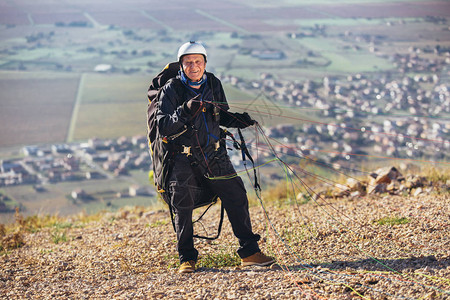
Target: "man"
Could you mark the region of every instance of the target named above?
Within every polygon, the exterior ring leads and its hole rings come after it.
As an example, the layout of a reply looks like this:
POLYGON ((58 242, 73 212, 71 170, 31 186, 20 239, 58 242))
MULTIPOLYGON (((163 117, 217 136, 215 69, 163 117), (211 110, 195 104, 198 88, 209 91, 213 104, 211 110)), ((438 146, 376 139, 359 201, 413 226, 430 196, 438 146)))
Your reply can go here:
POLYGON ((233 232, 238 239, 240 246, 236 253, 241 257, 243 266, 255 265, 264 266, 272 264, 274 259, 261 253, 258 245, 259 235, 253 233, 248 208, 248 201, 245 188, 241 178, 237 176, 228 156, 223 135, 220 126, 239 128, 244 128, 255 123, 247 113, 240 114, 228 112, 229 107, 220 81, 211 73, 205 71, 207 59, 206 49, 198 42, 189 42, 182 45, 179 49, 177 57, 180 65, 179 73, 177 77, 168 81, 161 90, 156 120, 158 129, 161 136, 174 137, 170 142, 175 150, 175 154, 171 161, 172 165, 168 178, 167 200, 172 207, 175 217, 175 227, 177 235, 177 246, 180 262, 179 273, 190 273, 195 271, 195 266, 198 256, 198 251, 194 248, 193 234, 192 213, 195 201, 206 188, 220 198, 232 226, 233 232), (227 176, 228 179, 213 179, 221 176, 227 176))

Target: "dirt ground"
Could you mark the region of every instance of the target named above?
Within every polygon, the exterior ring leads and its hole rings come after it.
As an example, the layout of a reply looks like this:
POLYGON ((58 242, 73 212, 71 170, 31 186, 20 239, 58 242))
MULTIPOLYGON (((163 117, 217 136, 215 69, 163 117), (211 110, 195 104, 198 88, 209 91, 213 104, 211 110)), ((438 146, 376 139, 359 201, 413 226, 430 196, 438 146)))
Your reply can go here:
MULTIPOLYGON (((99 220, 87 222, 78 216, 24 235, 24 246, 10 250, 0 256, 0 294, 9 299, 83 299, 87 298, 104 299, 252 299, 351 299, 355 298, 372 299, 447 299, 450 295, 450 237, 449 233, 450 199, 448 195, 421 195, 414 197, 387 196, 332 200, 326 203, 311 202, 300 206, 295 205, 279 207, 267 205, 264 211, 261 206, 250 207, 254 230, 262 235, 260 245, 264 252, 276 257, 278 264, 267 268, 241 267, 234 253, 238 245, 226 220, 220 239, 213 242, 196 241, 200 255, 197 272, 188 275, 177 273, 177 259, 174 234, 167 210, 151 211, 135 208, 102 215, 99 220)), ((217 225, 217 206, 203 222, 204 229, 212 233, 217 225)))

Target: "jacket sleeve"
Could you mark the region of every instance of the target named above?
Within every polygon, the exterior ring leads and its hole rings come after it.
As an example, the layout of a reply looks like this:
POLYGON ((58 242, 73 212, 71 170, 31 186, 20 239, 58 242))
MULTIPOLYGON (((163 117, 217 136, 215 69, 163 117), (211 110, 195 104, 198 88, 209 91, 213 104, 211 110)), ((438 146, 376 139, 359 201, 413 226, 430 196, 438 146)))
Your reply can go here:
POLYGON ((170 82, 163 87, 159 96, 157 115, 157 126, 159 131, 161 135, 166 136, 170 136, 179 132, 183 129, 185 124, 190 120, 190 114, 186 110, 184 106, 184 100, 176 92, 173 82, 170 82))
POLYGON ((234 117, 234 113, 232 113, 226 110, 221 110, 220 113, 220 125, 229 128, 234 128, 237 126, 234 126, 236 121, 234 117))
POLYGON ((245 128, 253 124, 250 116, 246 113, 235 113, 229 112, 229 106, 227 102, 224 90, 221 83, 218 79, 211 75, 213 82, 213 89, 215 93, 215 100, 220 110, 219 115, 220 113, 220 120, 219 125, 229 128, 245 128))

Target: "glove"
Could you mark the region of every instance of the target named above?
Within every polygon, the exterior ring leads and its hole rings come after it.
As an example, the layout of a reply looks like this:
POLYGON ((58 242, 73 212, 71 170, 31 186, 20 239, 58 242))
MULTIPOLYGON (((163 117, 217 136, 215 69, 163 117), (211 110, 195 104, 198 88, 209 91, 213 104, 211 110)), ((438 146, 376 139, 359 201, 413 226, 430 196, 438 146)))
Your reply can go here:
POLYGON ((254 120, 253 120, 247 112, 245 112, 241 114, 237 114, 237 118, 239 119, 237 123, 237 127, 240 128, 245 128, 249 126, 253 125, 257 122, 254 120))
POLYGON ((197 95, 186 102, 184 103, 184 107, 185 111, 192 115, 196 114, 203 104, 203 102, 198 99, 201 97, 201 94, 199 94, 197 95))

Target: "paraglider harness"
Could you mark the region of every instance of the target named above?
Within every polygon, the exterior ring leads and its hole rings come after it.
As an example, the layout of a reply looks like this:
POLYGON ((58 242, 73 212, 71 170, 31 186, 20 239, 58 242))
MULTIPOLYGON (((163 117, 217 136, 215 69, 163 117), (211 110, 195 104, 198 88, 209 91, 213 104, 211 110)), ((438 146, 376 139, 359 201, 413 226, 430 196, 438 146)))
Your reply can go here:
MULTIPOLYGON (((189 126, 185 125, 183 130, 169 137, 161 136, 157 129, 156 118, 159 103, 159 96, 161 88, 165 85, 165 83, 176 76, 180 67, 179 62, 170 63, 153 79, 148 91, 148 97, 149 101, 147 114, 148 128, 148 140, 152 162, 154 183, 163 200, 168 204, 173 227, 176 233, 173 209, 168 190, 168 181, 173 165, 173 157, 177 154, 185 154, 189 160, 193 171, 198 178, 202 177, 201 170, 197 167, 198 163, 191 154, 191 147, 184 146, 173 143, 174 140, 189 130, 189 126)), ((205 189, 201 194, 201 196, 195 199, 194 208, 195 209, 207 206, 204 212, 193 223, 199 222, 206 213, 218 200, 218 196, 210 191, 205 189)), ((235 139, 232 133, 224 129, 221 129, 221 138, 230 137, 233 141, 233 145, 235 149, 241 150, 244 164, 246 157, 251 161, 254 167, 254 162, 246 146, 244 138, 240 129, 238 128, 240 143, 235 139)), ((212 240, 217 239, 220 235, 222 227, 224 215, 224 206, 221 202, 221 210, 219 223, 217 233, 214 237, 195 235, 192 235, 197 238, 212 240)), ((260 188, 258 182, 256 175, 256 170, 254 169, 255 188, 260 188)), ((217 117, 220 111, 215 111, 217 117)))

